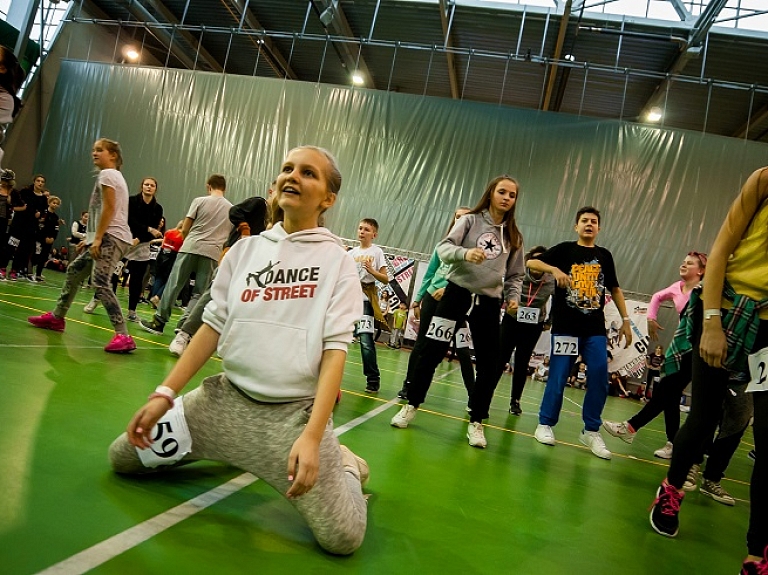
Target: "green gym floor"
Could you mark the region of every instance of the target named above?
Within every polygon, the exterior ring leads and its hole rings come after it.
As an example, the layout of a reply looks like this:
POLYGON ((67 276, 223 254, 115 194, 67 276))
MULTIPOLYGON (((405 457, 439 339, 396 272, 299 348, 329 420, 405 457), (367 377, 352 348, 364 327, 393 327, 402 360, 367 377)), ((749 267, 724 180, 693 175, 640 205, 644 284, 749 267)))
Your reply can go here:
MULTIPOLYGON (((369 462, 371 471, 368 530, 363 546, 351 557, 335 557, 321 552, 299 515, 282 497, 248 474, 216 463, 199 463, 156 476, 136 479, 112 475, 107 464, 107 447, 176 361, 166 350, 172 335, 154 337, 129 323, 139 349, 128 356, 107 354, 102 349, 113 333, 102 306, 90 317, 81 310, 93 292, 81 290, 62 334, 31 328, 25 317, 52 309, 64 275, 48 271, 46 284, 0 282, 0 423, 0 573, 18 575, 37 573, 165 574, 290 573, 398 573, 641 574, 736 574, 744 557, 749 493, 751 429, 733 460, 722 485, 738 499, 735 507, 726 507, 693 491, 682 505, 680 533, 676 539, 661 538, 649 526, 648 509, 667 466, 652 453, 665 442, 662 417, 640 432, 632 446, 606 436, 613 460, 600 460, 579 444, 581 391, 568 389, 554 449, 532 439, 543 384, 529 381, 523 397, 521 418, 507 414, 511 378, 505 376, 498 388, 486 430, 488 449, 471 449, 466 440, 466 398, 457 363, 441 363, 424 408, 406 431, 390 427, 389 420, 398 410, 394 398, 406 371, 409 352, 377 347, 383 385, 379 396, 366 396, 358 346, 350 349, 335 420, 343 442, 369 462)), ((637 401, 609 398, 603 417, 624 420, 641 407, 637 401)), ((193 382, 220 370, 220 363, 212 358, 193 382)), ((142 304, 138 315, 150 318, 152 309, 142 304)), ((128 290, 118 289, 125 306, 128 290)))

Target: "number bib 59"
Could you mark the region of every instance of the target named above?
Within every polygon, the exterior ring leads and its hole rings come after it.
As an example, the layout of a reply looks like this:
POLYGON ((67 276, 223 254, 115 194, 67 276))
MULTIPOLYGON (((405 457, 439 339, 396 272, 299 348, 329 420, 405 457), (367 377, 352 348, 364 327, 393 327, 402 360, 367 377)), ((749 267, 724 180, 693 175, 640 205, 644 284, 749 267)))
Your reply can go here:
POLYGON ((185 421, 182 396, 174 400, 174 405, 158 422, 152 431, 152 437, 153 443, 150 448, 144 449, 136 448, 139 457, 145 467, 153 468, 162 465, 167 465, 178 462, 192 450, 192 439, 185 421))
POLYGON ((768 391, 768 347, 748 356, 748 361, 751 378, 746 390, 748 392, 768 391))
POLYGON ((578 337, 572 336, 556 335, 558 336, 553 336, 553 344, 552 353, 556 355, 577 356, 579 347, 578 342, 578 337))
POLYGON ((452 320, 445 318, 434 316, 431 321, 427 332, 426 337, 437 341, 448 342, 452 341, 456 320, 452 320))
POLYGON ((374 320, 373 316, 368 315, 364 315, 358 322, 357 326, 357 330, 358 334, 363 333, 374 333, 374 320))

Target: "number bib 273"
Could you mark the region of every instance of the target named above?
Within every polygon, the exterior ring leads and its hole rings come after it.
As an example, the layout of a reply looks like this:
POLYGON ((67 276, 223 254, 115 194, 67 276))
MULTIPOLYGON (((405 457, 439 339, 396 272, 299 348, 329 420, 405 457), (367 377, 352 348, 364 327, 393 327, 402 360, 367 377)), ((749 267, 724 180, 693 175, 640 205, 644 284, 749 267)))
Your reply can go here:
POLYGON ((746 391, 751 392, 768 391, 768 347, 748 356, 749 368, 751 379, 747 387, 746 391))
POLYGON ((517 321, 522 323, 535 324, 539 323, 540 310, 539 308, 523 307, 519 307, 517 311, 517 321))
POLYGON ((373 316, 368 315, 364 315, 358 322, 357 327, 357 333, 374 333, 374 320, 373 316))
POLYGON ((552 354, 556 355, 577 356, 579 353, 578 337, 572 336, 556 335, 558 336, 553 336, 552 354))
POLYGON ((151 432, 153 443, 150 448, 142 449, 136 448, 140 459, 145 467, 153 468, 162 465, 167 465, 178 462, 192 450, 192 439, 184 417, 183 398, 178 396, 174 402, 174 406, 161 418, 151 432))
POLYGON ((456 320, 452 320, 445 318, 434 316, 430 323, 426 337, 437 341, 448 342, 452 341, 456 320))

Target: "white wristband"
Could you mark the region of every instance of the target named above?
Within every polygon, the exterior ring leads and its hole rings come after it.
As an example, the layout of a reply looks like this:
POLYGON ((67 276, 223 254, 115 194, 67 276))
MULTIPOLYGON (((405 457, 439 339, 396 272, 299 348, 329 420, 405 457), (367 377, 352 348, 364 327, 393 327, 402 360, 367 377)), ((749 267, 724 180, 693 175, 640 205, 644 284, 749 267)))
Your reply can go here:
POLYGON ((627 316, 625 316, 621 319, 623 319, 623 321, 630 321, 630 318, 627 316))
POLYGON ((708 320, 712 318, 713 317, 720 317, 721 315, 721 310, 719 309, 705 309, 703 313, 704 320, 708 320))
POLYGON ((161 385, 156 388, 154 393, 161 394, 161 395, 169 397, 172 402, 177 396, 176 392, 172 388, 165 386, 161 385))

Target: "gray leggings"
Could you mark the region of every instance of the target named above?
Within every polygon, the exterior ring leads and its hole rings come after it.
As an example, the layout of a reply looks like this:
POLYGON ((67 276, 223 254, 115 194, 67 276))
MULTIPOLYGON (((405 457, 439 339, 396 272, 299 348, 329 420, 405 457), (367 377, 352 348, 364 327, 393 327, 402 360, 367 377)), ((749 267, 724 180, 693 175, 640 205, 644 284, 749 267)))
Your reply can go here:
POLYGON ((104 234, 100 250, 102 256, 94 261, 88 245, 67 267, 65 282, 53 313, 56 317, 65 318, 74 300, 82 282, 93 272, 94 298, 102 303, 117 334, 127 335, 128 333, 118 300, 111 288, 110 280, 116 264, 131 245, 108 234, 104 234))
MULTIPOLYGON (((290 450, 308 422, 313 403, 311 399, 288 403, 274 404, 259 403, 247 398, 228 381, 223 373, 205 379, 201 386, 184 395, 184 414, 192 439, 192 452, 174 466, 202 459, 221 461, 252 473, 284 495, 289 488, 287 465, 290 450)), ((353 553, 362 543, 367 524, 367 507, 358 477, 344 470, 339 444, 330 419, 320 445, 320 468, 316 483, 310 491, 297 499, 289 500, 305 519, 321 547, 331 553, 342 555, 353 553)), ((143 466, 134 447, 129 442, 124 432, 110 445, 109 456, 113 468, 117 473, 136 474, 163 471, 163 467, 150 469, 143 466)))

